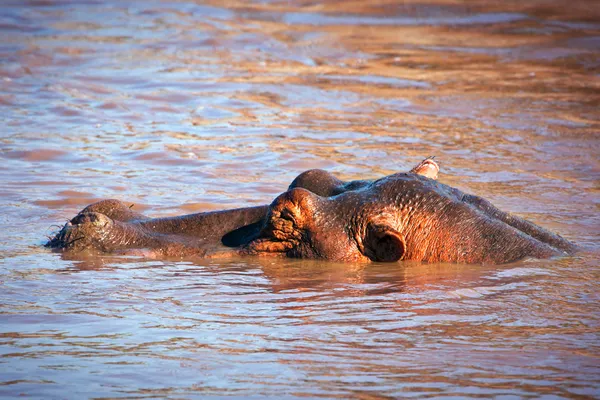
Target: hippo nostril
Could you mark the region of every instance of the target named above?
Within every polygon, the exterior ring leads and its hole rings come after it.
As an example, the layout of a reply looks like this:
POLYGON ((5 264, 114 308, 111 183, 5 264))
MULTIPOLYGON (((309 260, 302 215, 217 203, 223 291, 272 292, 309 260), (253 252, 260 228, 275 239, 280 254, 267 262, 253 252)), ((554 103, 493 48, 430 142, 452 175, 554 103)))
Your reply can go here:
POLYGON ((84 221, 85 215, 86 214, 78 214, 70 221, 69 222, 69 226, 82 224, 81 223, 84 221))
POLYGON ((389 226, 376 224, 369 224, 363 242, 363 254, 374 261, 385 262, 393 262, 401 260, 404 256, 406 251, 406 244, 403 236, 397 231, 389 226))

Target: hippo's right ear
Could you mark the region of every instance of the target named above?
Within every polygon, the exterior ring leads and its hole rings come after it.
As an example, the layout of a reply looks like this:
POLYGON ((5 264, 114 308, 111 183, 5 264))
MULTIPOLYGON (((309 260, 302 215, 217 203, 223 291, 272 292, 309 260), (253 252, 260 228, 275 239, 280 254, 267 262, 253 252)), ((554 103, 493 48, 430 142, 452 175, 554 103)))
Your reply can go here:
POLYGON ((402 259, 406 250, 406 244, 402 235, 394 229, 386 225, 374 224, 369 224, 363 242, 363 254, 373 261, 386 262, 394 262, 402 259))
POLYGON ((416 166, 408 172, 421 175, 427 177, 431 179, 437 179, 438 175, 440 169, 438 164, 434 160, 435 157, 430 156, 421 162, 416 166))

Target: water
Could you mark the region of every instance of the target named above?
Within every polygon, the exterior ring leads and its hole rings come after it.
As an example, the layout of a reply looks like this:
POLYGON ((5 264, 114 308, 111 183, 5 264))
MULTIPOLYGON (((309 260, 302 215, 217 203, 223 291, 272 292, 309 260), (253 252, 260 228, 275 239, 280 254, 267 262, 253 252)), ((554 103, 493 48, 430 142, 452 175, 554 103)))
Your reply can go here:
POLYGON ((470 2, 238 2, 197 4, 188 2, 4 1, 0 11, 0 323, 0 396, 35 398, 158 398, 255 397, 298 398, 478 397, 571 398, 600 397, 599 231, 600 177, 600 10, 592 1, 470 2), (553 260, 528 260, 505 266, 394 264, 346 265, 297 260, 247 259, 165 262, 108 256, 74 261, 41 248, 44 237, 90 202, 109 197, 132 202, 138 211, 160 216, 268 203, 306 168, 325 168, 345 179, 358 179, 405 171, 428 155, 436 155, 442 166, 441 181, 478 195, 581 244, 585 250, 577 256, 553 260))

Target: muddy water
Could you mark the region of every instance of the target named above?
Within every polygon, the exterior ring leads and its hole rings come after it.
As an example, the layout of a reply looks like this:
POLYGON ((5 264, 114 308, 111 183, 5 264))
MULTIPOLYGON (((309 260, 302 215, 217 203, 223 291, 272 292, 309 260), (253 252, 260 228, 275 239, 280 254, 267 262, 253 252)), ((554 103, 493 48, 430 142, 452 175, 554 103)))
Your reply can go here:
POLYGON ((2 1, 0 18, 0 396, 34 398, 188 398, 236 396, 362 398, 429 396, 582 398, 600 396, 599 238, 600 114, 600 9, 591 1, 537 1, 503 2, 435 0, 431 1, 257 2, 198 3, 178 1, 2 1), (302 170, 325 167, 347 179, 375 177, 407 169, 427 155, 436 155, 443 166, 440 180, 476 194, 582 244, 585 250, 576 257, 544 261, 528 260, 505 266, 425 265, 340 265, 321 262, 242 259, 199 262, 164 262, 108 257, 70 261, 41 247, 45 236, 84 206, 103 197, 130 201, 137 210, 160 216, 268 203, 302 170))

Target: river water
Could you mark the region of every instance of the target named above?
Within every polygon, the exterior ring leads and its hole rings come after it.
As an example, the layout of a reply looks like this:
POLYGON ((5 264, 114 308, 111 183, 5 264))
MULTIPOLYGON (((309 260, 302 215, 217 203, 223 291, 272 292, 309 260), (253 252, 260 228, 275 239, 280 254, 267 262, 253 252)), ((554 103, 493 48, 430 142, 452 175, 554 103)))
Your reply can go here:
POLYGON ((600 396, 600 21, 600 8, 592 1, 326 1, 187 2, 183 1, 14 1, 2 1, 0 14, 0 396, 34 398, 170 398, 241 397, 374 399, 396 397, 592 398, 600 396), (74 261, 41 247, 48 236, 85 205, 102 198, 118 198, 151 215, 162 216, 270 203, 303 169, 325 168, 345 179, 371 178, 406 170, 430 154, 437 156, 443 170, 439 179, 555 231, 584 246, 577 256, 551 260, 527 260, 499 267, 416 263, 351 265, 295 260, 244 259, 167 262, 108 256, 74 261))

